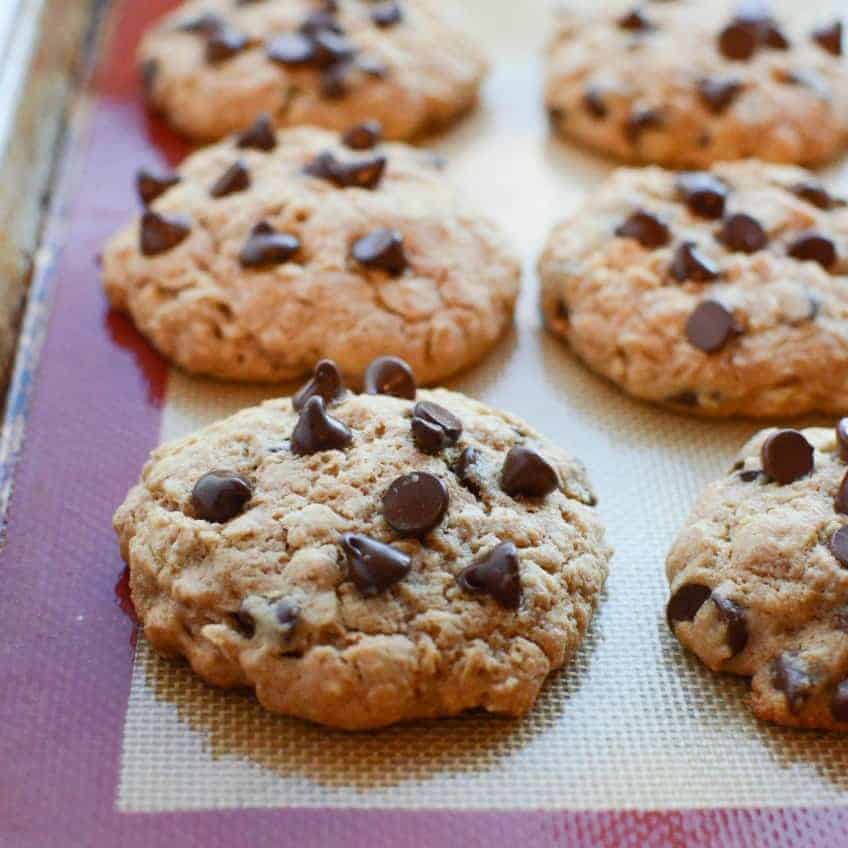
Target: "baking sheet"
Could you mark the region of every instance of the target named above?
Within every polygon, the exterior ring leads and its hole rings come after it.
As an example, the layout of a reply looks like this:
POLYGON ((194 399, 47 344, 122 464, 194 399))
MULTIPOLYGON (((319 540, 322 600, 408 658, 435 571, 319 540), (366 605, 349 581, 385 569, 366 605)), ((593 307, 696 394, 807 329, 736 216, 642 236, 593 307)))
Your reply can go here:
MULTIPOLYGON (((185 148, 139 108, 134 71, 126 63, 141 28, 172 1, 116 4, 101 76, 92 90, 88 137, 67 169, 70 215, 51 237, 67 247, 43 291, 52 297, 52 320, 38 374, 14 398, 30 410, 2 560, 1 618, 13 638, 0 645, 5 684, 0 695, 0 836, 12 834, 10 845, 196 845, 243 844, 352 845, 624 845, 835 844, 848 833, 848 741, 832 734, 783 730, 756 723, 744 705, 745 683, 711 674, 683 653, 664 627, 664 554, 702 485, 725 471, 736 449, 758 426, 690 420, 631 401, 578 364, 563 346, 542 332, 536 306, 535 260, 549 229, 609 172, 609 163, 548 139, 540 95, 546 4, 541 0, 467 0, 463 7, 497 63, 479 113, 436 145, 450 159, 449 173, 506 227, 526 261, 526 278, 515 330, 486 362, 450 385, 522 416, 585 460, 601 498, 601 509, 616 549, 606 597, 577 661, 548 683, 533 714, 517 721, 474 716, 351 736, 264 713, 248 695, 209 688, 179 663, 159 659, 132 631, 111 594, 122 569, 109 520, 151 447, 268 396, 273 392, 198 380, 168 370, 123 319, 107 312, 93 258, 114 227, 136 211, 130 176, 138 166, 179 157, 185 148)), ((46 310, 40 300, 29 318, 42 327, 46 310)), ((31 350, 18 372, 35 369, 31 350)))

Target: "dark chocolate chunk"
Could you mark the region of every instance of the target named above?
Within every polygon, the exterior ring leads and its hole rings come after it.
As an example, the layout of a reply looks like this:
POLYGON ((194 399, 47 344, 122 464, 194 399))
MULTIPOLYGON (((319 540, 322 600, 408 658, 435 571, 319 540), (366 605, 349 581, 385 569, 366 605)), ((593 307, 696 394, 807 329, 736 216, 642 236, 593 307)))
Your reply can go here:
POLYGON ((276 132, 273 122, 268 114, 261 114, 251 126, 237 137, 236 146, 241 149, 254 149, 268 152, 275 149, 277 144, 276 132))
POLYGON ((380 269, 393 276, 399 276, 405 271, 409 264, 404 249, 404 240, 402 234, 396 230, 382 228, 374 231, 356 241, 352 249, 352 256, 360 264, 368 268, 380 269))
POLYGON ((631 112, 626 122, 624 130, 626 138, 633 144, 637 144, 642 134, 646 131, 660 129, 665 125, 665 119, 661 112, 650 108, 637 108, 631 112))
POLYGON ((790 711, 797 715, 813 688, 813 682, 805 662, 795 652, 785 652, 775 661, 772 672, 772 682, 776 689, 784 692, 790 711))
POLYGON ((383 135, 382 126, 379 121, 374 120, 370 120, 357 125, 352 128, 342 135, 342 143, 349 148, 356 150, 365 150, 372 149, 380 143, 383 135))
POLYGON ((420 450, 430 453, 436 452, 449 445, 456 444, 462 432, 462 422, 448 410, 441 406, 430 401, 421 401, 414 407, 411 428, 415 444, 420 450))
POLYGON ((848 526, 843 526, 832 537, 829 544, 830 551, 842 567, 848 568, 848 526))
POLYGON ((385 591, 400 581, 410 572, 412 561, 408 555, 388 545, 360 534, 347 533, 342 538, 342 546, 347 558, 349 577, 362 595, 374 596, 385 591))
POLYGON ((158 174, 145 169, 140 169, 136 175, 136 187, 138 195, 143 205, 147 206, 181 181, 181 177, 175 174, 158 174))
POLYGON ((724 214, 728 190, 723 182, 709 173, 701 172, 688 172, 680 175, 676 182, 676 188, 679 194, 685 201, 689 210, 693 215, 710 220, 720 219, 724 214))
POLYGON ((241 161, 237 161, 226 170, 210 188, 210 195, 215 198, 219 198, 243 191, 249 188, 251 183, 250 173, 245 164, 241 161))
POLYGON ((656 215, 645 210, 640 209, 631 214, 615 231, 616 236, 634 239, 647 249, 656 249, 669 243, 671 236, 668 226, 656 215))
POLYGON ((712 599, 716 606, 720 620, 727 626, 727 643, 731 653, 729 659, 734 658, 744 650, 749 640, 749 633, 745 611, 740 605, 728 598, 713 594, 712 599))
POLYGON ((312 378, 296 393, 292 399, 293 408, 297 411, 301 411, 311 397, 320 396, 324 401, 327 407, 346 393, 342 375, 336 363, 328 359, 324 359, 317 364, 314 370, 312 378))
POLYGON ((673 277, 680 282, 691 280, 699 282, 704 282, 716 279, 719 275, 718 266, 708 257, 699 250, 695 242, 688 241, 680 244, 675 252, 670 270, 673 277))
POLYGON ((763 249, 768 243, 768 236, 757 220, 750 215, 743 213, 736 213, 725 218, 717 238, 730 250, 750 254, 763 249))
POLYGON ((593 117, 597 119, 602 119, 608 116, 608 108, 605 102, 602 94, 599 88, 595 86, 588 86, 584 92, 582 99, 583 108, 593 117))
POLYGON ((848 678, 840 682, 836 687, 830 701, 830 711, 832 716, 835 721, 844 722, 848 722, 848 678))
POLYGON ((225 523, 240 514, 252 496, 252 485, 242 476, 234 472, 223 470, 215 470, 204 475, 195 483, 191 498, 195 516, 200 519, 214 523, 225 523))
POLYGON ((309 163, 305 166, 304 171, 307 175, 328 181, 340 188, 359 188, 373 190, 378 186, 386 169, 387 161, 386 156, 375 156, 349 162, 343 162, 339 160, 329 150, 319 154, 309 163))
POLYGON ((342 423, 327 414, 323 397, 316 395, 307 400, 292 434, 291 443, 292 452, 297 455, 309 455, 328 450, 341 450, 349 446, 353 440, 352 432, 342 423))
POLYGON ((769 478, 782 485, 790 484, 810 474, 814 468, 814 448, 801 433, 795 430, 781 430, 769 436, 763 444, 761 451, 763 470, 769 478))
POLYGON ((727 110, 742 92, 744 88, 743 83, 736 79, 722 79, 702 78, 698 83, 698 92, 703 102, 710 111, 715 114, 721 114, 727 110))
POLYGON ((801 261, 812 261, 817 263, 828 271, 836 262, 838 257, 835 244, 830 238, 814 231, 808 231, 800 235, 788 248, 789 255, 801 261))
POLYGON ((402 536, 423 537, 440 524, 446 513, 449 502, 449 494, 446 486, 440 479, 426 472, 416 472, 397 478, 387 489, 382 500, 384 518, 391 527, 402 536))
POLYGON ((843 478, 834 500, 834 508, 837 513, 841 514, 848 515, 848 473, 843 478))
POLYGON ((205 54, 207 62, 214 64, 226 61, 247 48, 249 41, 245 35, 227 26, 221 26, 211 33, 207 41, 205 54))
POLYGON ((154 256, 169 251, 181 243, 191 234, 191 224, 189 219, 182 215, 166 215, 147 210, 142 216, 140 226, 140 250, 144 256, 154 256))
POLYGON ((686 335, 692 345, 707 353, 718 352, 739 333, 739 328, 732 313, 725 307, 716 301, 707 300, 700 303, 689 317, 686 327, 686 335))
POLYGON ((414 443, 419 450, 425 453, 436 453, 447 446, 447 442, 444 431, 436 425, 430 422, 420 418, 413 418, 411 422, 411 431, 414 443))
POLYGON ((619 18, 617 24, 619 28, 635 32, 647 32, 655 29, 655 25, 649 20, 641 9, 637 7, 619 18))
POLYGON ((836 20, 831 23, 814 30, 812 34, 813 41, 833 55, 837 56, 841 56, 843 52, 842 44, 843 26, 841 21, 836 20))
POLYGON ((372 361, 366 370, 364 378, 364 390, 366 394, 373 395, 382 394, 411 400, 415 399, 417 389, 416 382, 412 369, 404 360, 394 356, 383 356, 372 361))
POLYGON ((518 553, 515 545, 511 542, 505 542, 500 544, 489 554, 477 562, 465 568, 457 577, 458 584, 465 590, 477 594, 485 594, 491 596, 498 604, 507 609, 517 610, 521 602, 521 585, 518 553))
POLYGON ((317 50, 313 41, 310 37, 301 33, 288 33, 279 36, 270 41, 266 46, 266 54, 271 61, 287 66, 307 66, 316 62, 317 50))
POLYGON ((394 0, 384 0, 380 2, 371 10, 371 19, 374 24, 381 28, 386 28, 394 26, 400 23, 403 19, 403 13, 399 3, 394 0))
POLYGON ((299 239, 293 235, 276 231, 266 222, 260 222, 253 229, 250 236, 239 254, 239 262, 243 268, 260 269, 270 268, 287 262, 297 254, 301 247, 299 239))
POLYGON ((504 492, 512 496, 544 497, 559 488, 559 478, 556 470, 538 451, 522 446, 515 446, 508 453, 503 466, 501 477, 501 486, 504 492))
POLYGON ((735 19, 725 27, 719 35, 718 44, 720 52, 725 58, 735 61, 745 61, 750 60, 760 45, 760 38, 758 28, 745 20, 735 19))
POLYGON ((848 462, 848 418, 843 418, 838 423, 836 427, 836 433, 837 441, 840 457, 844 462, 848 462))
POLYGON ((670 629, 674 630, 674 624, 681 621, 692 622, 703 604, 712 596, 712 591, 709 587, 695 583, 687 583, 682 586, 672 595, 667 604, 666 613, 667 621, 670 629))

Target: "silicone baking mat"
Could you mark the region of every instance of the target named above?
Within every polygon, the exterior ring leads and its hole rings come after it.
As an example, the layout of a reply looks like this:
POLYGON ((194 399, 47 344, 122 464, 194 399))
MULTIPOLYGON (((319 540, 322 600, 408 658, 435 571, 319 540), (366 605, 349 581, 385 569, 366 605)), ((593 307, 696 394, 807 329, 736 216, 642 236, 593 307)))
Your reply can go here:
POLYGON ((680 649, 663 624, 665 551, 703 484, 724 471, 741 442, 757 429, 751 422, 717 423, 689 420, 633 402, 585 370, 541 328, 536 307, 535 258, 553 221, 569 213, 609 170, 610 164, 548 139, 540 98, 542 46, 549 28, 543 1, 471 0, 462 6, 496 61, 479 113, 435 145, 450 159, 449 173, 505 226, 526 260, 526 284, 515 329, 490 359, 451 385, 522 416, 585 460, 601 497, 601 508, 617 551, 603 604, 577 661, 549 681, 533 714, 519 721, 473 716, 362 735, 341 734, 264 713, 249 695, 209 688, 178 663, 157 658, 121 611, 122 567, 109 520, 153 446, 274 393, 194 379, 169 371, 124 319, 107 311, 94 258, 110 231, 136 211, 131 177, 137 167, 180 158, 186 148, 141 109, 131 54, 141 29, 174 2, 125 0, 112 10, 98 73, 76 123, 74 146, 34 283, 3 441, 3 484, 14 481, 1 563, 0 846, 29 846, 276 845, 318 846, 667 845, 836 845, 848 842, 848 740, 832 734, 782 730, 755 722, 745 706, 746 683, 710 674, 680 649))

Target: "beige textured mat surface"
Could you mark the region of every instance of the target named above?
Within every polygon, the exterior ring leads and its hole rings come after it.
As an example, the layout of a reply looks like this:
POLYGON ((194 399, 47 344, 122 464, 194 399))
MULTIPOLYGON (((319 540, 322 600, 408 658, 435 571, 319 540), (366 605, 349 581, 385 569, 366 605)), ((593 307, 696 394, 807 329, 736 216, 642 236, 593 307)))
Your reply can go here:
MULTIPOLYGON (((138 648, 126 725, 118 805, 121 810, 154 811, 242 806, 307 806, 496 808, 531 807, 587 808, 831 804, 848 800, 848 738, 784 730, 757 724, 745 706, 746 683, 713 675, 683 653, 664 625, 664 554, 702 486, 727 469, 736 450, 758 427, 750 422, 714 423, 690 420, 635 403, 583 369, 562 346, 542 332, 536 310, 535 258, 552 223, 569 212, 609 169, 605 163, 547 139, 539 97, 542 67, 537 57, 545 34, 544 3, 468 0, 467 7, 499 63, 487 89, 485 110, 438 146, 451 160, 451 172, 509 231, 527 259, 526 287, 517 328, 491 359, 452 386, 521 415, 587 462, 616 552, 605 601, 576 663, 549 682, 535 711, 521 722, 475 717, 412 726, 364 736, 335 733, 265 714, 248 695, 216 691, 196 679, 182 664, 159 660, 142 640, 138 648)), ((263 398, 269 393, 197 381, 175 374, 171 378, 162 436, 167 440, 263 398)), ((817 14, 837 4, 818 3, 817 14)))

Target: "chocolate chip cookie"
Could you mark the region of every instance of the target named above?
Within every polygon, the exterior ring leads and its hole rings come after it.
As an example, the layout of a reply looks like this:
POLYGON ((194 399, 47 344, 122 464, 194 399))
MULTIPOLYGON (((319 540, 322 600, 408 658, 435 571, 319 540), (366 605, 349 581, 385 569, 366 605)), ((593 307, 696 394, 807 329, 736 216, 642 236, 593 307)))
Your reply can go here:
POLYGON ((752 160, 715 165, 711 170, 677 173, 656 168, 617 171, 576 214, 555 229, 540 261, 543 312, 550 331, 567 341, 587 364, 635 396, 701 416, 790 416, 817 410, 838 415, 848 412, 848 208, 842 199, 808 172, 793 166, 768 165, 752 160))
POLYGON ((477 45, 431 0, 193 0, 165 17, 144 39, 139 54, 144 91, 151 106, 163 114, 175 129, 199 141, 215 140, 248 127, 261 113, 268 113, 277 126, 312 125, 340 131, 367 119, 379 119, 388 138, 405 140, 448 125, 473 106, 487 65, 477 45))
POLYGON ((272 382, 303 377, 324 357, 334 358, 350 381, 360 385, 368 362, 382 354, 399 355, 412 364, 422 384, 434 382, 481 359, 509 327, 520 283, 520 265, 502 232, 468 205, 446 179, 434 154, 402 145, 380 143, 380 126, 372 121, 352 128, 342 136, 305 127, 275 132, 269 120, 261 118, 243 134, 192 155, 175 174, 142 171, 136 180, 144 214, 109 242, 103 258, 104 286, 114 307, 127 313, 158 350, 189 372, 239 380, 272 382))
POLYGON ((708 488, 674 544, 666 566, 672 593, 667 608, 668 623, 679 640, 711 669, 752 677, 752 706, 757 717, 789 726, 848 730, 848 420, 843 420, 836 429, 769 430, 759 433, 742 450, 728 475, 708 488))
POLYGON ((662 3, 600 3, 591 11, 562 11, 550 49, 545 99, 554 130, 596 150, 629 161, 677 167, 705 167, 715 162, 755 156, 765 161, 810 165, 829 161, 845 149, 848 138, 848 63, 844 57, 842 22, 825 13, 805 21, 779 15, 761 0, 705 2, 701 0, 678 0, 662 3))
POLYGON ((517 716, 530 709, 547 675, 570 660, 584 636, 606 578, 610 554, 583 466, 518 419, 448 390, 417 391, 409 365, 391 357, 374 362, 365 394, 347 390, 337 365, 325 360, 295 398, 270 401, 156 450, 113 521, 130 571, 132 596, 147 639, 164 655, 185 655, 198 675, 219 686, 252 688, 267 709, 341 728, 364 730, 410 719, 453 715, 475 708, 517 716))

